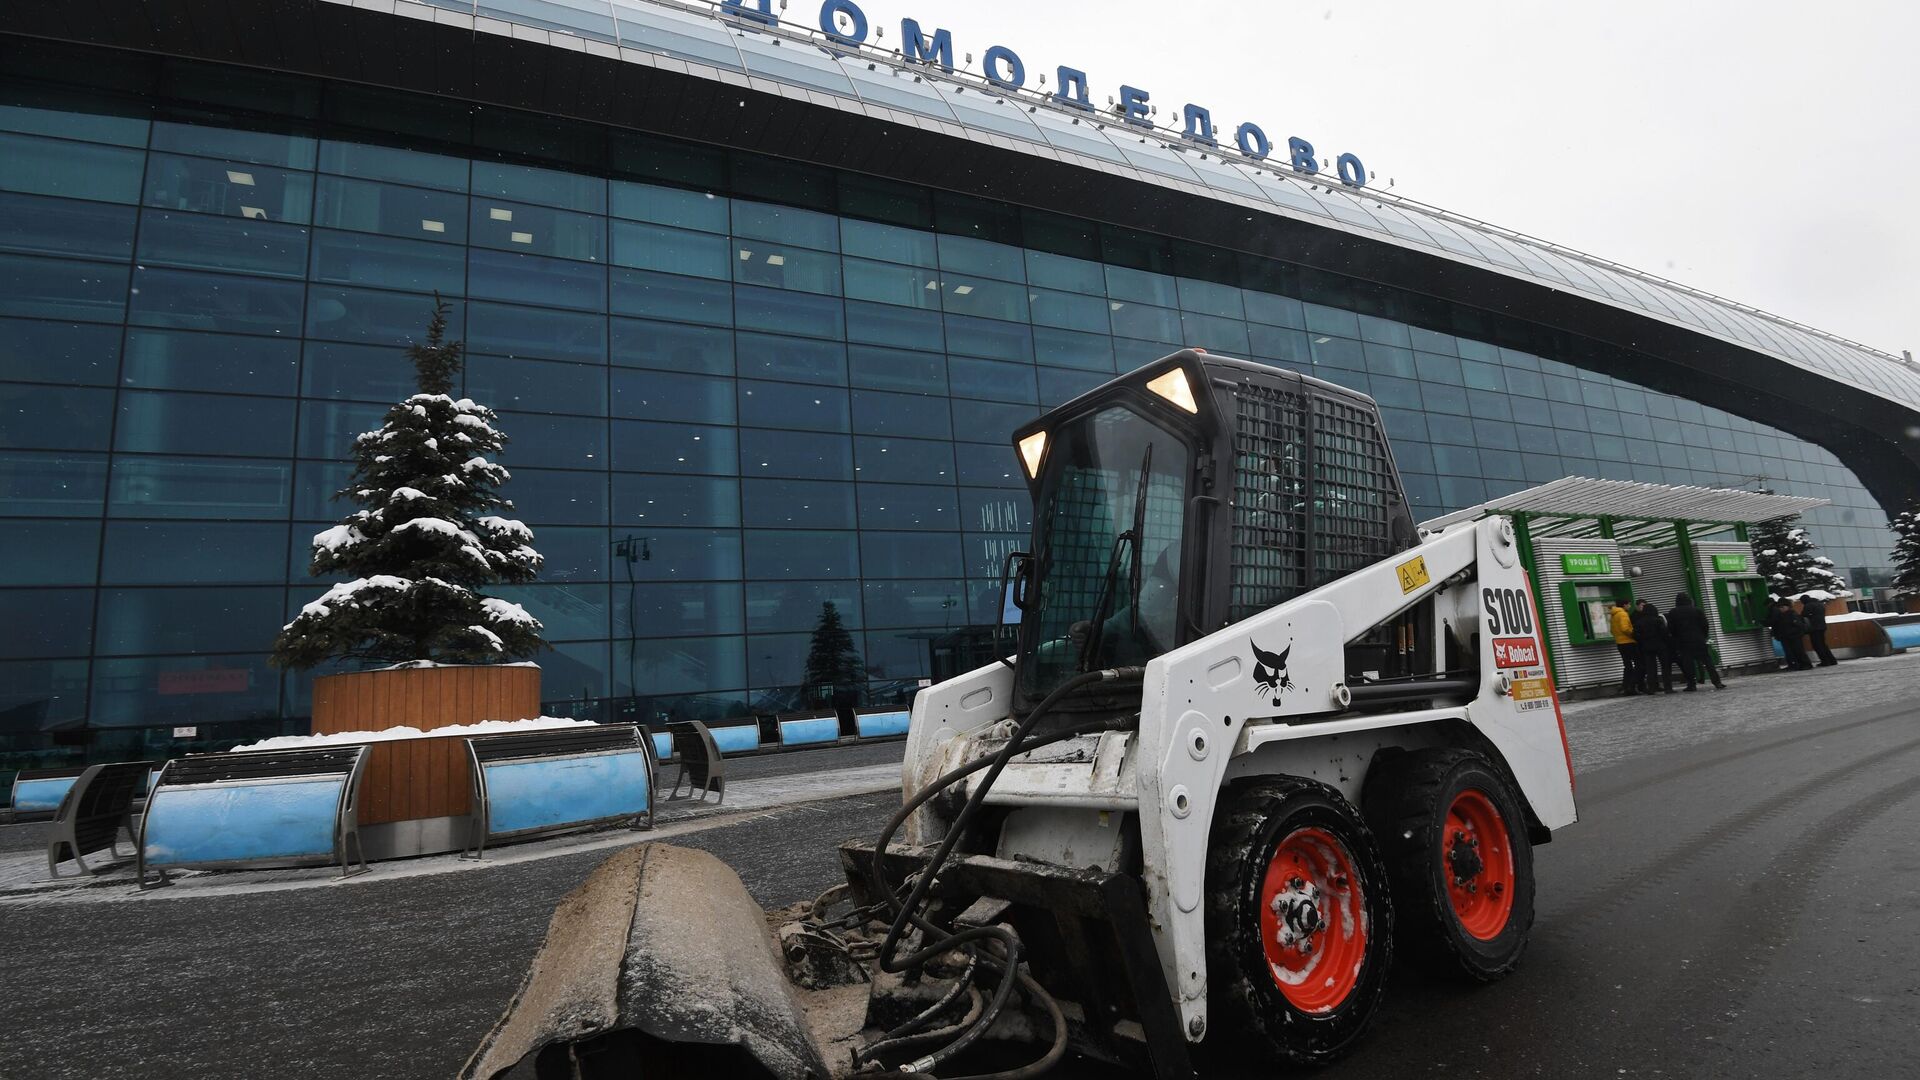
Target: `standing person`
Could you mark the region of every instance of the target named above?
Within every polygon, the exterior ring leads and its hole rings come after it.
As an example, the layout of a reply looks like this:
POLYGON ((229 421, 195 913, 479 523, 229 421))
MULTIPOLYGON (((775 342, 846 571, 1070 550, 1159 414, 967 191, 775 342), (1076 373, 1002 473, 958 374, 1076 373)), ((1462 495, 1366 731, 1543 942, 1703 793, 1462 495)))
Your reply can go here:
POLYGON ((1801 598, 1802 616, 1808 625, 1808 634, 1821 667, 1834 666, 1839 662, 1826 642, 1827 626, 1826 601, 1809 594, 1801 598))
POLYGON ((1807 657, 1802 642, 1808 628, 1806 620, 1795 613, 1789 600, 1781 599, 1774 602, 1768 618, 1768 629, 1774 639, 1781 644, 1786 663, 1786 670, 1810 670, 1813 666, 1807 657))
POLYGON ((1623 694, 1636 694, 1640 692, 1642 677, 1640 661, 1640 650, 1635 637, 1632 617, 1623 600, 1616 598, 1609 610, 1609 627, 1623 666, 1621 689, 1623 694))
POLYGON ((1644 692, 1650 694, 1655 692, 1672 693, 1674 654, 1666 622, 1656 606, 1651 601, 1642 601, 1634 617, 1634 633, 1641 647, 1644 692))
POLYGON ((1694 602, 1689 593, 1676 594, 1673 608, 1666 615, 1669 636, 1686 680, 1686 691, 1697 691, 1697 668, 1703 669, 1717 691, 1726 688, 1714 664, 1710 645, 1711 631, 1706 615, 1694 602))

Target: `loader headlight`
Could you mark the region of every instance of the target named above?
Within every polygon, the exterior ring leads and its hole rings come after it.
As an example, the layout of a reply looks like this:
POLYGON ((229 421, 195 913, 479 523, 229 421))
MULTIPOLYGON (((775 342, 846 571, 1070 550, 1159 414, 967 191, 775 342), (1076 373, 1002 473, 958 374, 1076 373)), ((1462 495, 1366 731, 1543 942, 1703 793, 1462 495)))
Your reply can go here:
POLYGON ((1044 453, 1047 439, 1046 432, 1040 431, 1019 440, 1018 447, 1023 463, 1030 479, 1036 479, 1044 453))
POLYGON ((1187 378, 1183 370, 1175 368, 1148 382, 1146 388, 1169 401, 1179 408, 1191 414, 1197 414, 1198 406, 1187 378))

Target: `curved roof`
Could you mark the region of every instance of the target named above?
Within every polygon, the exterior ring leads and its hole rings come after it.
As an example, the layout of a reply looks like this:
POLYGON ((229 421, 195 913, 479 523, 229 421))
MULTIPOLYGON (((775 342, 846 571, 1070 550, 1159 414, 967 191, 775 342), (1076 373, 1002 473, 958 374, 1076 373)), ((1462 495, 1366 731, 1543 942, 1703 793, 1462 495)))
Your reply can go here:
POLYGON ((770 28, 718 13, 718 3, 686 4, 657 0, 327 0, 331 4, 389 9, 394 13, 633 62, 852 111, 1231 203, 1408 248, 1575 294, 1740 345, 1910 408, 1920 408, 1920 370, 1889 353, 1608 261, 1393 195, 1297 174, 1284 164, 1267 167, 1236 154, 1222 155, 1168 130, 1123 124, 1110 114, 1055 104, 1040 92, 1003 90, 976 76, 904 62, 898 52, 832 43, 818 31, 784 23, 770 28))

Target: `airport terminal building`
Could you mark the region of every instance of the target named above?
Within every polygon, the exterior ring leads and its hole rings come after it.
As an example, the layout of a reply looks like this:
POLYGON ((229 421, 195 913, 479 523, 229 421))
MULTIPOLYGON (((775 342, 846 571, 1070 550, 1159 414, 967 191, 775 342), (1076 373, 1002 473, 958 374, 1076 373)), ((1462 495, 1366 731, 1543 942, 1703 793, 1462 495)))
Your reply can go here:
POLYGON ((303 727, 310 682, 266 664, 276 630, 324 587, 305 574, 310 536, 339 518, 351 439, 412 389, 403 347, 421 335, 438 292, 470 354, 462 391, 500 412, 513 498, 547 560, 538 583, 497 590, 546 622, 544 696, 553 702, 636 697, 635 717, 771 710, 794 702, 821 605, 832 602, 851 634, 876 701, 902 699, 1002 617, 996 577, 1030 525, 1009 432, 1045 408, 1185 345, 1262 360, 1365 391, 1379 401, 1418 520, 1567 475, 1775 490, 1833 500, 1808 518, 1815 539, 1858 588, 1886 583, 1886 514, 1919 493, 1920 372, 1898 357, 1590 257, 1394 197, 1353 158, 1171 104, 1155 112, 1087 58, 1025 56, 940 36, 934 11, 883 38, 854 4, 807 5, 770 24, 754 5, 598 0, 82 0, 0 7, 0 766, 176 753, 303 727))

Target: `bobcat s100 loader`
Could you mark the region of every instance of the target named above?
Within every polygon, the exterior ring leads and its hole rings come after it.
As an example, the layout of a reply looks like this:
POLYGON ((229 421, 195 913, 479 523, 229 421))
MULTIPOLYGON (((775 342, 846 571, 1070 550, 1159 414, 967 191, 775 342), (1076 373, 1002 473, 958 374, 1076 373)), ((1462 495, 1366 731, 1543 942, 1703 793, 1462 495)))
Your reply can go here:
POLYGON ((1061 1061, 1181 1078, 1225 1054, 1258 1062, 1323 1063, 1350 1049, 1379 1005, 1396 950, 1471 980, 1496 980, 1519 963, 1534 915, 1532 847, 1575 820, 1571 767, 1534 600, 1511 522, 1497 515, 1422 536, 1415 528, 1375 406, 1366 396, 1292 373, 1189 349, 1105 384, 1016 431, 1013 446, 1034 502, 1031 551, 1008 558, 1003 585, 1020 618, 1008 658, 921 691, 914 700, 903 766, 903 806, 878 839, 842 846, 846 882, 808 906, 763 913, 730 870, 706 853, 652 843, 617 854, 562 904, 520 993, 464 1069, 467 1077, 830 1077, 900 1071, 937 1076, 1037 1077, 1061 1061))

